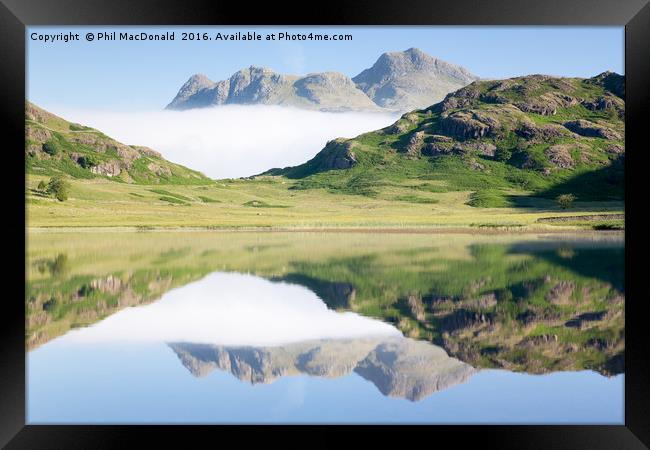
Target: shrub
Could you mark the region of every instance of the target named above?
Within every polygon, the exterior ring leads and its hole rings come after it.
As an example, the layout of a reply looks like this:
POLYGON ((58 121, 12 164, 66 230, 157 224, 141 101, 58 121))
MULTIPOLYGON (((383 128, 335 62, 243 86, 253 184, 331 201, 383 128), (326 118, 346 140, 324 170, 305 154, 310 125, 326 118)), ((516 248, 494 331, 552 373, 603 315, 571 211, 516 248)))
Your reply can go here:
POLYGON ((59 253, 52 261, 48 262, 48 266, 50 273, 54 276, 61 276, 66 274, 69 270, 68 258, 67 254, 59 253))
POLYGON ((47 186, 44 180, 41 180, 38 185, 37 188, 39 191, 43 191, 45 190, 47 186))
POLYGON ((560 195, 555 199, 558 204, 562 209, 566 209, 570 207, 576 198, 574 195, 569 193, 570 194, 564 194, 560 195))
POLYGON ((52 156, 55 156, 60 153, 61 148, 58 142, 53 140, 50 140, 44 143, 43 142, 42 148, 44 152, 52 156))
POLYGON ((51 299, 43 303, 42 308, 45 311, 51 311, 57 305, 57 301, 56 298, 52 297, 51 299))
POLYGON ((62 202, 68 199, 68 194, 70 186, 68 182, 64 180, 62 176, 56 176, 52 177, 47 185, 46 190, 47 193, 54 196, 58 200, 62 202))
POLYGON ((512 156, 512 151, 509 149, 502 147, 498 147, 495 152, 494 156, 495 160, 503 162, 506 162, 510 160, 512 156))
POLYGON ((85 169, 89 169, 99 164, 99 161, 95 156, 91 155, 84 155, 79 157, 77 161, 80 166, 85 169))

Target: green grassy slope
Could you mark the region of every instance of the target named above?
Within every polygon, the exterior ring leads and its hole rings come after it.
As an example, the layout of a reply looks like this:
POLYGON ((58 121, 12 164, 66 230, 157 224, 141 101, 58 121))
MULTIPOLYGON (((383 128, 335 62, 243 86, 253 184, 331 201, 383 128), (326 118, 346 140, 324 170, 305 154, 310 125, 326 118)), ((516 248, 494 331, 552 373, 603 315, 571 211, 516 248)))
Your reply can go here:
POLYGON ((359 194, 372 197, 380 196, 385 188, 409 183, 414 193, 431 192, 472 191, 476 193, 470 200, 470 206, 485 207, 518 206, 519 198, 510 196, 517 192, 551 199, 561 193, 572 193, 582 200, 621 200, 623 196, 624 120, 624 77, 611 73, 604 73, 590 79, 562 78, 534 75, 504 80, 475 82, 447 96, 442 102, 425 109, 407 113, 392 126, 351 139, 337 139, 331 142, 314 158, 300 166, 270 170, 264 174, 298 180, 293 189, 323 188, 333 193, 359 194))
POLYGON ((25 115, 26 123, 25 134, 26 170, 28 174, 53 176, 60 173, 78 179, 107 178, 120 182, 144 184, 208 184, 213 182, 201 173, 167 161, 157 152, 149 148, 125 145, 92 128, 69 122, 27 102, 25 115))

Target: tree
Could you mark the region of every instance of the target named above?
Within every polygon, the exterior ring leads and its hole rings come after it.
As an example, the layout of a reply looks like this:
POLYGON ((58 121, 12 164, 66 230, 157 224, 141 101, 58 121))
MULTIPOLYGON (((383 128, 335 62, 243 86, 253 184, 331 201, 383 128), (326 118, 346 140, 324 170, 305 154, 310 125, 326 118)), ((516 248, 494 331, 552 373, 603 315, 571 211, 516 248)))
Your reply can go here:
POLYGON ((70 186, 68 182, 64 180, 62 176, 53 176, 47 185, 46 190, 47 193, 54 196, 58 200, 62 202, 68 199, 68 194, 70 186))
POLYGON ((556 199, 556 200, 558 204, 562 209, 566 209, 570 207, 576 198, 574 195, 569 193, 570 194, 565 194, 559 195, 556 199))
POLYGON ((46 184, 44 180, 41 180, 38 185, 37 188, 39 191, 43 191, 45 190, 47 185, 46 184))

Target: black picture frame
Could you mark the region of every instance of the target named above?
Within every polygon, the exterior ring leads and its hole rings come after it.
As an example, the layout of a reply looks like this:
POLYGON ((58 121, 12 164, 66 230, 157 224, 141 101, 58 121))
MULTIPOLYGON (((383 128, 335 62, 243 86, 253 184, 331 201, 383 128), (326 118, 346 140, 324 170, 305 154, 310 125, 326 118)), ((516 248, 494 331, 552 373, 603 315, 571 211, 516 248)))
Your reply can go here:
MULTIPOLYGON (((285 447, 303 446, 305 442, 325 443, 329 440, 336 443, 338 427, 331 428, 304 426, 299 430, 310 434, 310 441, 288 439, 280 435, 290 430, 286 427, 264 427, 253 433, 239 426, 181 426, 47 426, 25 425, 25 311, 18 280, 25 271, 15 261, 24 256, 25 244, 24 173, 22 165, 24 138, 25 64, 25 27, 35 25, 273 25, 606 25, 625 26, 626 131, 626 263, 625 426, 456 426, 418 427, 418 438, 464 444, 474 441, 485 447, 557 449, 567 448, 614 449, 647 448, 650 444, 650 379, 648 343, 644 325, 645 297, 640 289, 643 265, 630 264, 631 259, 641 256, 643 231, 639 222, 641 213, 632 208, 635 196, 642 197, 634 183, 643 184, 642 144, 646 133, 643 114, 650 103, 650 6, 647 0, 497 0, 489 1, 465 0, 429 1, 422 0, 364 1, 346 4, 339 0, 298 7, 276 2, 261 2, 254 6, 240 2, 209 0, 176 2, 172 0, 120 1, 92 0, 0 0, 0 54, 3 60, 0 81, 3 91, 0 109, 5 130, 4 181, 12 188, 3 200, 14 209, 6 214, 5 228, 15 252, 8 265, 16 274, 6 279, 15 286, 15 293, 3 298, 4 325, 1 329, 0 353, 3 363, 0 381, 0 444, 9 448, 111 448, 128 444, 134 437, 164 440, 167 444, 180 443, 185 447, 195 439, 222 439, 225 431, 240 436, 250 449, 251 439, 256 437, 265 443, 283 442, 285 447)), ((395 431, 391 426, 361 430, 364 436, 387 442, 402 443, 411 432, 395 431)))

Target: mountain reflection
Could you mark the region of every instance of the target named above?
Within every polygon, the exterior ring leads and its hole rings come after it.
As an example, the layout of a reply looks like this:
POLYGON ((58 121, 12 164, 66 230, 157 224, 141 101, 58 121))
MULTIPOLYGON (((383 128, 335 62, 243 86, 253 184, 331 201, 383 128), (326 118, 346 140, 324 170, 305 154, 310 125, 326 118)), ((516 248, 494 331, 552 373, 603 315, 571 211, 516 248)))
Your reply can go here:
POLYGON ((311 233, 82 233, 75 235, 35 234, 28 237, 28 267, 26 293, 27 348, 34 349, 57 337, 67 342, 138 341, 166 342, 193 376, 205 376, 214 370, 226 371, 248 383, 270 383, 282 376, 303 375, 333 378, 355 373, 373 383, 383 395, 419 400, 434 392, 465 381, 477 370, 489 367, 534 374, 590 369, 609 376, 624 372, 624 250, 622 236, 522 236, 321 234, 311 233))
POLYGON ((229 372, 239 379, 252 384, 273 382, 279 377, 303 374, 317 377, 336 378, 348 375, 354 372, 375 385, 383 395, 404 398, 414 401, 419 400, 435 392, 466 381, 475 371, 472 367, 448 356, 444 350, 430 344, 406 338, 390 337, 381 339, 324 340, 298 343, 279 347, 231 347, 185 343, 170 343, 169 345, 186 368, 196 377, 204 377, 216 369, 229 372))

